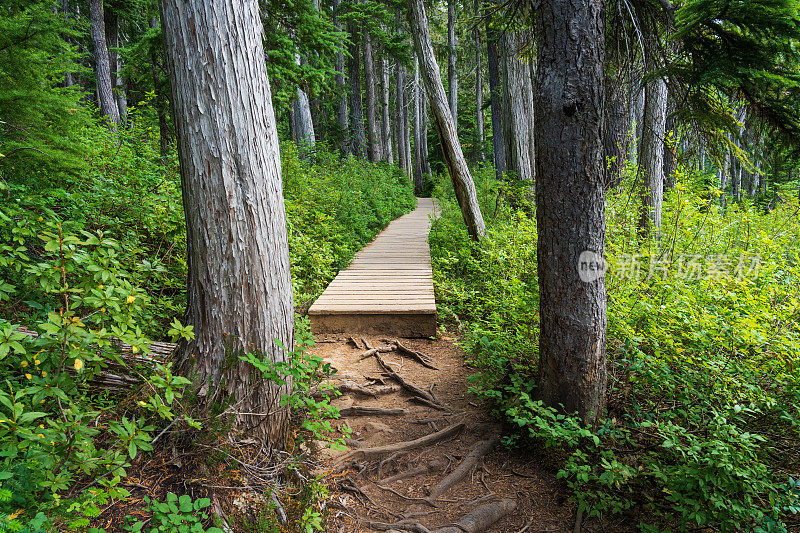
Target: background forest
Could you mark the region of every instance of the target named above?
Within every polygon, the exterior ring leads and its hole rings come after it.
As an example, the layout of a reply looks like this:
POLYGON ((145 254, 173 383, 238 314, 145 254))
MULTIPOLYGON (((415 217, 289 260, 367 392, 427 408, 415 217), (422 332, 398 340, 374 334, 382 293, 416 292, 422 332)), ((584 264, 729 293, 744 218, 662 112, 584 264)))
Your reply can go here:
MULTIPOLYGON (((293 443, 326 434, 336 410, 306 393, 327 370, 304 350, 312 342, 303 314, 341 268, 392 220, 414 208, 416 196, 434 196, 442 210, 430 236, 440 329, 458 334, 473 372, 470 388, 505 426, 504 445, 524 450, 558 474, 563 490, 583 515, 641 531, 793 531, 800 526, 800 150, 800 2, 792 0, 608 0, 603 11, 605 56, 602 115, 608 308, 606 410, 594 425, 537 400, 539 325, 536 183, 537 34, 534 7, 528 2, 426 3, 430 35, 458 137, 477 188, 487 234, 473 240, 464 224, 411 34, 406 3, 387 0, 260 1, 265 54, 279 136, 298 342, 283 376, 292 375, 293 443)), ((143 362, 136 355, 157 354, 158 343, 191 339, 193 326, 186 324, 187 237, 171 93, 158 6, 153 0, 4 0, 0 8, 0 531, 100 531, 106 507, 132 496, 129 476, 169 441, 197 452, 199 465, 223 465, 236 451, 215 448, 226 434, 225 404, 201 416, 193 409, 196 393, 169 361, 143 362)), ((326 484, 305 474, 280 480, 271 506, 240 531, 324 531, 326 484)), ((130 531, 151 531, 160 516, 176 531, 215 531, 209 499, 165 496, 143 504, 155 518, 149 525, 131 519, 130 531)))

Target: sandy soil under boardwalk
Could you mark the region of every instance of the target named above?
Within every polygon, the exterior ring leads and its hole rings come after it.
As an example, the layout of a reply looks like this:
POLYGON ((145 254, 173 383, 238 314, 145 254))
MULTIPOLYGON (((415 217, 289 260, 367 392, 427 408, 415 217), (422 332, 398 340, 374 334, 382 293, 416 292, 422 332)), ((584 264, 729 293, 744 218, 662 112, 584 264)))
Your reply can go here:
MULTIPOLYGON (((433 339, 400 339, 404 345, 429 356, 438 370, 429 369, 395 351, 380 355, 406 380, 425 389, 432 386, 435 394, 451 410, 446 412, 409 401, 413 395, 403 391, 373 397, 352 393, 343 394, 332 402, 338 407, 360 406, 407 409, 405 415, 353 416, 336 422, 338 428, 345 422, 352 430, 350 450, 363 446, 372 447, 416 439, 462 421, 466 427, 456 436, 436 444, 393 456, 385 456, 383 461, 354 461, 342 470, 335 467, 343 452, 322 450, 318 455, 331 495, 327 504, 330 516, 325 531, 348 533, 374 531, 365 521, 391 523, 416 512, 418 521, 429 529, 450 525, 475 507, 475 500, 488 495, 481 503, 504 498, 516 499, 516 509, 485 531, 500 532, 550 532, 573 531, 575 507, 567 501, 553 473, 538 465, 536 456, 498 446, 484 458, 472 472, 436 500, 437 508, 413 498, 426 498, 430 489, 455 468, 474 444, 500 430, 469 393, 466 378, 471 372, 464 364, 462 351, 451 338, 433 339), (425 464, 438 457, 445 469, 398 480, 389 485, 396 493, 377 487, 376 482, 413 467, 425 464)), ((375 358, 358 359, 366 350, 338 336, 319 336, 319 342, 311 352, 320 356, 338 370, 337 382, 350 380, 363 385, 371 383, 369 378, 382 378, 389 384, 375 358)), ((388 345, 379 337, 363 337, 373 347, 388 345)))

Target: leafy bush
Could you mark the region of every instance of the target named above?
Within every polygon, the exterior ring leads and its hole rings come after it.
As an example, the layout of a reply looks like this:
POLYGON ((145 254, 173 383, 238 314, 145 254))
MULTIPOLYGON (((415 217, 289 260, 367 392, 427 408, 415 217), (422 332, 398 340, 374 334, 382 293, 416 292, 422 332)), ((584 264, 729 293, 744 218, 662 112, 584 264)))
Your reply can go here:
POLYGON ((223 533, 223 530, 217 527, 204 528, 203 523, 209 519, 209 515, 205 511, 211 504, 209 498, 200 498, 193 501, 191 497, 187 495, 178 496, 171 492, 167 494, 166 502, 160 502, 156 499, 151 499, 145 495, 144 499, 152 513, 149 527, 145 521, 137 521, 124 529, 134 533, 223 533))
POLYGON ((714 527, 722 531, 784 531, 800 510, 800 331, 800 270, 796 244, 800 239, 797 204, 787 204, 766 215, 746 204, 719 209, 702 185, 703 176, 681 169, 678 188, 669 193, 664 206, 662 243, 639 245, 630 171, 626 183, 609 193, 607 211, 609 408, 606 418, 593 430, 581 426, 577 419, 544 406, 536 398, 537 331, 536 226, 530 201, 484 174, 479 176, 479 194, 489 228, 486 240, 476 244, 467 240, 447 183, 440 183, 436 195, 444 200, 443 216, 432 228, 431 239, 437 299, 463 321, 467 350, 475 370, 473 391, 492 402, 497 412, 516 428, 506 439, 510 444, 552 446, 559 473, 582 510, 593 516, 620 513, 633 516, 643 530, 714 527))

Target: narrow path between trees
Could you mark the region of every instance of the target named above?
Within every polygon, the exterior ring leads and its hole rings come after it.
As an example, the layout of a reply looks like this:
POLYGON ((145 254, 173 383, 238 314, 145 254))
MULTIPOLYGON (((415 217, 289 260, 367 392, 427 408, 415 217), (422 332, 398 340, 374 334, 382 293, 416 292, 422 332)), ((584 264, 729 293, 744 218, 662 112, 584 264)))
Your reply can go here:
POLYGON ((328 502, 330 521, 324 530, 350 533, 360 531, 406 531, 446 533, 573 531, 574 507, 567 502, 554 475, 542 467, 540 452, 511 451, 500 442, 501 429, 468 392, 470 369, 465 365, 462 351, 451 337, 436 338, 436 312, 427 235, 435 204, 429 199, 419 199, 416 210, 394 221, 341 272, 308 312, 319 343, 312 351, 336 369, 330 385, 342 394, 331 402, 340 409, 341 417, 335 424, 338 435, 346 437, 347 451, 327 449, 322 441, 311 443, 311 455, 319 459, 317 474, 324 474, 332 495, 328 502), (346 425, 353 433, 341 432, 346 425))
POLYGON ((311 350, 338 370, 331 382, 342 394, 331 402, 341 410, 341 419, 334 423, 338 432, 345 425, 353 431, 347 440, 348 451, 333 450, 316 441, 310 451, 320 461, 316 474, 323 474, 331 494, 327 503, 330 519, 324 531, 348 533, 376 531, 408 531, 445 533, 510 532, 572 532, 576 515, 553 471, 542 466, 543 459, 541 450, 522 451, 509 449, 499 442, 500 429, 484 407, 468 392, 470 369, 464 364, 463 353, 454 338, 422 339, 403 339, 368 336, 318 336, 318 345, 311 350))
POLYGON ((431 216, 435 214, 434 202, 429 198, 420 198, 415 210, 393 221, 375 240, 356 255, 348 268, 340 272, 308 311, 314 333, 377 333, 416 337, 428 337, 435 334, 436 314, 429 247, 427 239, 431 216))

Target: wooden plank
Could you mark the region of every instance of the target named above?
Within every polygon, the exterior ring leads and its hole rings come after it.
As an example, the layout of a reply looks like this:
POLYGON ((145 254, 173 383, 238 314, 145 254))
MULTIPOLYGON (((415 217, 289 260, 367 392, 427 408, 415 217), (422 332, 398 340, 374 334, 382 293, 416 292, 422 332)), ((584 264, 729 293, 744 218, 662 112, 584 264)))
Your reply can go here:
POLYGON ((429 249, 427 236, 434 205, 430 199, 419 199, 417 209, 393 222, 371 243, 357 253, 348 268, 339 273, 309 310, 313 332, 323 332, 382 333, 401 336, 429 336, 435 334, 436 310, 429 249))

